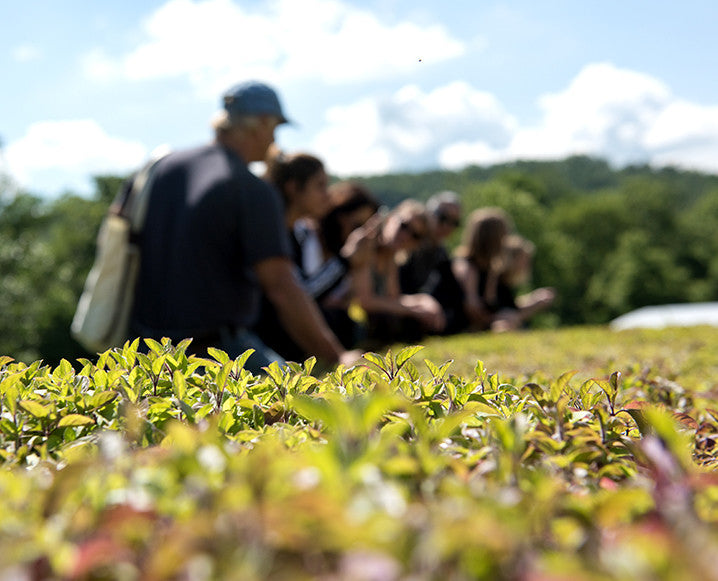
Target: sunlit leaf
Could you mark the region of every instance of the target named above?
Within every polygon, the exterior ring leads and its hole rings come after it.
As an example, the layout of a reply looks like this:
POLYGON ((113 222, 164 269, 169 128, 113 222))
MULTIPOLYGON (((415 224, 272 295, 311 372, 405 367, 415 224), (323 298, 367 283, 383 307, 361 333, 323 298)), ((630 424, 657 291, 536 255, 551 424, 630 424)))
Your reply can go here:
POLYGON ((74 370, 71 364, 67 360, 63 358, 53 372, 53 377, 59 380, 65 379, 73 375, 74 375, 74 370))
POLYGON ((315 366, 317 361, 316 357, 312 356, 305 360, 303 366, 304 366, 304 370, 307 375, 311 374, 315 366))
POLYGON ((113 401, 118 397, 118 393, 115 391, 104 391, 100 392, 96 392, 91 396, 87 399, 88 409, 97 410, 101 409, 109 403, 113 401))
POLYGON ((62 417, 58 423, 58 427, 70 427, 90 425, 95 423, 93 419, 87 416, 82 415, 78 414, 69 414, 62 417))
POLYGON ((292 403, 293 408, 297 413, 311 421, 317 422, 334 426, 336 423, 336 412, 329 406, 327 401, 323 398, 318 398, 306 396, 297 396, 292 403))
POLYGON ((418 345, 416 346, 412 346, 406 347, 400 350, 397 354, 395 359, 397 368, 402 368, 406 362, 410 359, 420 351, 424 349, 424 346, 418 345))
POLYGON ((364 359, 378 367, 381 370, 385 372, 389 370, 388 369, 385 363, 384 358, 375 353, 371 352, 367 352, 362 355, 364 359))
POLYGON ((429 360, 425 359, 424 358, 424 362, 432 376, 432 377, 437 378, 441 378, 439 365, 438 366, 429 360))
POLYGON ((11 436, 15 436, 17 433, 17 427, 10 419, 6 418, 2 418, 0 421, 0 431, 11 436))
POLYGON ((157 341, 153 339, 149 338, 144 338, 145 344, 149 347, 151 351, 158 355, 163 352, 163 348, 161 344, 157 341))
POLYGON ((477 360, 474 369, 474 373, 477 379, 481 382, 485 381, 487 378, 487 374, 483 360, 477 360))
POLYGON ((561 396, 566 390, 571 378, 578 372, 576 371, 572 371, 562 374, 551 386, 550 391, 550 395, 551 401, 555 403, 558 402, 561 396))
POLYGON ((159 376, 165 363, 166 359, 166 355, 161 355, 155 359, 152 363, 152 371, 155 376, 159 376))
POLYGON ((181 401, 185 399, 186 392, 187 388, 185 376, 181 371, 178 370, 173 373, 173 377, 172 381, 173 385, 173 390, 176 397, 181 401))
POLYGON ((278 386, 282 386, 284 382, 284 373, 282 369, 276 361, 272 361, 270 365, 265 368, 267 374, 274 383, 278 386))
POLYGON ((653 427, 650 421, 646 418, 645 411, 639 408, 633 408, 631 409, 625 409, 621 410, 631 416, 635 422, 642 436, 647 436, 653 432, 653 427))
MULTIPOLYGON (((213 347, 209 347, 207 350, 208 355, 214 359, 218 362, 223 365, 227 364, 229 361, 229 357, 227 353, 217 348, 213 347)), ((249 355, 246 356, 248 359, 249 355)))
MULTIPOLYGON (((255 352, 255 349, 250 348, 243 352, 240 356, 236 358, 236 363, 238 368, 240 369, 244 368, 245 365, 250 356, 255 352)), ((221 362, 219 358, 215 355, 214 355, 217 360, 221 362)))
POLYGON ((21 400, 19 403, 20 407, 22 408, 33 416, 37 418, 44 418, 48 417, 52 410, 49 406, 44 405, 36 401, 30 400, 21 400))

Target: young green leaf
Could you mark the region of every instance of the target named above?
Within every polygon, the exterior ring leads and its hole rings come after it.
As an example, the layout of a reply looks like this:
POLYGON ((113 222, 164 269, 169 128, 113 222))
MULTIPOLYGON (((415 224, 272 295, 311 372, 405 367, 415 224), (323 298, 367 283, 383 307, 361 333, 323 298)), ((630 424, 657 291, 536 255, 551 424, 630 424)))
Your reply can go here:
POLYGON ((176 370, 173 375, 172 384, 173 382, 173 389, 174 393, 178 400, 183 401, 185 398, 187 388, 186 381, 184 374, 180 371, 176 370))
POLYGON ((93 419, 87 416, 82 415, 78 414, 69 414, 62 417, 58 423, 58 427, 76 427, 80 426, 91 425, 95 423, 93 419))
POLYGON ((419 345, 417 346, 412 346, 406 347, 402 349, 397 353, 395 361, 397 369, 401 369, 408 360, 415 355, 420 351, 424 349, 424 346, 419 345))
POLYGON ((19 403, 20 407, 36 418, 45 418, 49 416, 52 411, 50 407, 33 400, 21 400, 19 403))
POLYGON ((236 365, 238 369, 243 369, 248 359, 255 351, 255 349, 249 349, 244 352, 238 357, 236 359, 236 365))
POLYGON ((163 349, 162 344, 155 340, 150 338, 145 338, 144 340, 145 344, 149 347, 151 351, 158 355, 162 353, 163 349))
MULTIPOLYGON (((207 350, 208 355, 214 359, 221 364, 225 364, 229 361, 229 357, 227 353, 217 348, 209 347, 207 350)), ((247 359, 249 356, 247 354, 247 359)))
POLYGON ((373 352, 368 352, 363 354, 363 358, 377 367, 382 371, 386 373, 388 372, 388 368, 386 366, 385 360, 379 355, 373 352))

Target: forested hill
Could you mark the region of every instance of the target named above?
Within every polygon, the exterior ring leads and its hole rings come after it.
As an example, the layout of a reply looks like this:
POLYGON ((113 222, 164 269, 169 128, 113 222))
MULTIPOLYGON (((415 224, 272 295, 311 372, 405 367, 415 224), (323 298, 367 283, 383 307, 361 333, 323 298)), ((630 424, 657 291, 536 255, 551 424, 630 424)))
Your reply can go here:
POLYGON ((562 200, 619 187, 629 179, 640 177, 659 180, 674 192, 674 196, 687 205, 718 186, 718 175, 678 170, 672 167, 656 169, 646 165, 634 165, 619 169, 612 168, 605 160, 583 156, 575 156, 559 161, 517 161, 489 166, 470 166, 458 171, 430 171, 418 173, 405 173, 355 178, 365 183, 387 203, 392 205, 407 197, 414 197, 423 201, 434 193, 443 189, 462 191, 475 184, 497 180, 530 193, 543 204, 551 206, 562 200))
MULTIPOLYGON (((534 242, 537 248, 533 286, 554 286, 559 297, 554 309, 534 322, 538 326, 604 323, 624 312, 644 305, 718 300, 718 176, 671 169, 654 169, 644 165, 613 169, 604 160, 578 156, 559 161, 541 162, 515 162, 486 167, 468 167, 458 172, 440 171, 359 178, 389 207, 408 197, 424 200, 437 191, 449 189, 461 194, 465 215, 482 206, 501 206, 513 217, 517 231, 534 242)), ((122 178, 118 176, 100 176, 95 179, 95 195, 90 199, 69 193, 53 200, 11 189, 5 176, 0 177, 0 354, 24 360, 45 359, 47 363, 87 355, 69 336, 69 323, 94 254, 95 236, 101 220, 122 178)), ((451 245, 459 242, 458 232, 451 245)))

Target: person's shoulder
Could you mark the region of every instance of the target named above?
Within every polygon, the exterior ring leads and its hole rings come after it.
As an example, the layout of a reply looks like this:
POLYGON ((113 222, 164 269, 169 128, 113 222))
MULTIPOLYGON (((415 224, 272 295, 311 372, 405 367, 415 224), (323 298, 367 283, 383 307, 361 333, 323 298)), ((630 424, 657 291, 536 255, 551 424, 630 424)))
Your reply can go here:
POLYGON ((164 164, 176 164, 186 162, 190 160, 197 159, 206 156, 208 151, 212 149, 211 145, 205 144, 206 145, 201 145, 172 150, 160 160, 164 164))
POLYGON ((231 194, 238 188, 242 191, 253 191, 257 189, 267 189, 267 184, 252 172, 243 160, 227 148, 215 143, 211 143, 187 151, 185 155, 198 172, 212 177, 211 181, 214 185, 214 189, 226 191, 231 194))
POLYGON ((209 152, 209 147, 205 145, 174 150, 162 156, 157 162, 154 171, 157 177, 165 175, 175 175, 179 172, 181 173, 202 171, 200 170, 206 164, 205 160, 209 152))

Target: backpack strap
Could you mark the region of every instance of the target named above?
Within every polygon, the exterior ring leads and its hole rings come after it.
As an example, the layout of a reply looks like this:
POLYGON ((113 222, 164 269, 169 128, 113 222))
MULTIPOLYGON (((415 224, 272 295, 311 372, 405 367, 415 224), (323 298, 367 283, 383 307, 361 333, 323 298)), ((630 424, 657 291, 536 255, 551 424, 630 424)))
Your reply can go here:
POLYGON ((131 205, 127 214, 130 220, 133 234, 139 234, 144 226, 148 206, 149 196, 149 192, 155 167, 160 160, 170 153, 169 147, 164 146, 154 150, 151 155, 150 159, 140 171, 134 181, 130 198, 131 205))
POLYGON ((170 151, 167 146, 161 146, 152 152, 149 159, 141 169, 130 176, 122 185, 109 211, 128 220, 131 227, 131 235, 134 239, 141 233, 145 220, 149 199, 149 193, 152 175, 158 161, 166 156, 170 151))

